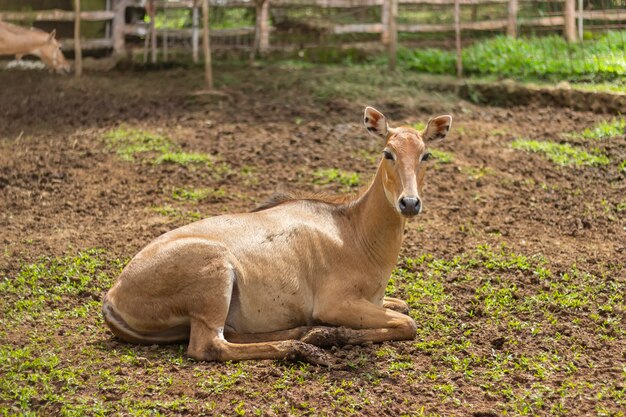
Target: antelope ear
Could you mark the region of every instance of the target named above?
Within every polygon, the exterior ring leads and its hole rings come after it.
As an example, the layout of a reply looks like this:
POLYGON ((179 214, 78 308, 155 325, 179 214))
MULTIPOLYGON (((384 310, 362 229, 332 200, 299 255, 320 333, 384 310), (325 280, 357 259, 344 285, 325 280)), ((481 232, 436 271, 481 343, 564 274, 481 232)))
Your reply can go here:
POLYGON ((452 117, 448 115, 443 115, 430 119, 426 127, 422 133, 422 135, 424 142, 430 142, 442 140, 446 137, 448 133, 451 126, 452 117))
POLYGON ((389 129, 385 116, 377 110, 371 107, 366 107, 364 113, 364 124, 368 132, 372 135, 384 138, 386 138, 388 133, 389 129))
POLYGON ((55 39, 56 33, 56 29, 55 29, 49 34, 48 41, 49 42, 50 42, 55 39))

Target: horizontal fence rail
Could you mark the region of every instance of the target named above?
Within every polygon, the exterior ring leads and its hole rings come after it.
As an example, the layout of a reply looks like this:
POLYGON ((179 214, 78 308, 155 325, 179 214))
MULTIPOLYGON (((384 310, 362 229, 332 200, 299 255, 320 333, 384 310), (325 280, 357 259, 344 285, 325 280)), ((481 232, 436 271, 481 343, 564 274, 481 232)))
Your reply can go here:
MULTIPOLYGON (((580 3, 576 0, 286 0, 209 0, 214 19, 219 19, 220 13, 242 13, 232 9, 246 9, 246 17, 239 20, 237 27, 218 26, 210 31, 210 37, 218 40, 215 48, 248 49, 254 51, 256 47, 262 53, 270 49, 291 50, 316 44, 323 45, 334 42, 338 45, 364 44, 377 41, 386 48, 395 37, 390 32, 404 34, 403 41, 431 34, 438 39, 453 39, 452 33, 467 31, 477 32, 484 31, 488 36, 498 32, 514 37, 520 33, 561 31, 566 39, 571 42, 583 39, 583 26, 589 30, 626 27, 626 9, 623 1, 602 0, 595 3, 585 1, 586 6, 596 8, 579 10, 580 3), (394 13, 389 13, 392 2, 396 9, 394 13), (392 15, 399 16, 399 21, 393 21, 392 15), (542 6, 541 12, 534 10, 538 5, 542 6), (607 9, 607 3, 616 7, 607 9), (489 11, 480 15, 479 10, 489 11)), ((101 39, 83 39, 79 44, 83 50, 112 49, 117 54, 127 54, 131 49, 140 47, 141 41, 152 37, 150 48, 157 48, 157 38, 167 56, 168 43, 173 43, 172 49, 193 49, 194 61, 198 56, 200 0, 153 0, 159 25, 155 25, 155 17, 146 13, 146 22, 142 21, 141 9, 151 0, 110 0, 110 10, 83 11, 78 14, 70 10, 0 11, 0 20, 16 22, 73 22, 78 16, 80 21, 101 22, 107 25, 106 37, 101 39), (168 13, 188 17, 186 23, 177 27, 167 27, 168 13), (139 10, 139 18, 126 23, 126 11, 128 7, 139 10)), ((74 49, 75 42, 72 38, 60 41, 64 50, 74 49)))

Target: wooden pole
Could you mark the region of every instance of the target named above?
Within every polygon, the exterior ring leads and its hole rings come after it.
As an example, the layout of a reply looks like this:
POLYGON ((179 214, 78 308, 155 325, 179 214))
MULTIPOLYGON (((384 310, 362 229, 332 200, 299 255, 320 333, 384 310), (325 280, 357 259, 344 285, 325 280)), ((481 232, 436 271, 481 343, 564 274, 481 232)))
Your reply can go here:
POLYGON ((250 61, 253 62, 257 54, 264 55, 269 48, 269 0, 255 0, 255 5, 256 9, 255 12, 256 16, 255 27, 255 36, 250 55, 250 61))
POLYGON ((518 4, 518 0, 509 0, 508 7, 508 18, 507 31, 507 35, 514 38, 517 36, 517 24, 518 4))
POLYGON ((389 24, 390 0, 383 0, 381 12, 381 23, 382 25, 381 42, 383 45, 388 47, 389 43, 389 24))
POLYGON ((156 16, 156 5, 154 0, 150 0, 149 5, 150 3, 150 14, 151 48, 151 63, 156 65, 157 61, 157 41, 156 24, 155 20, 156 16))
POLYGON ((162 44, 163 48, 163 60, 164 62, 168 62, 168 35, 167 14, 167 10, 166 5, 164 2, 163 9, 163 19, 164 23, 163 34, 162 44))
POLYGON ((577 38, 576 35, 575 12, 576 0, 565 0, 564 13, 564 20, 565 18, 564 27, 564 33, 565 37, 568 42, 575 42, 577 38))
POLYGON ((125 41, 125 11, 127 4, 127 0, 116 0, 114 4, 114 13, 112 33, 113 41, 113 47, 114 53, 117 57, 126 56, 125 41))
POLYGON ((396 68, 397 58, 397 24, 398 4, 398 0, 389 0, 390 4, 389 5, 389 44, 388 48, 389 56, 389 69, 394 72, 396 68))
POLYGON ((194 63, 197 63, 199 60, 199 29, 198 31, 199 22, 198 0, 194 0, 192 12, 192 58, 194 63))
POLYGON ((583 42, 583 0, 578 0, 578 39, 583 42))
POLYGON ((264 55, 269 49, 270 22, 269 13, 270 0, 263 0, 261 11, 260 39, 259 48, 261 55, 264 55))
POLYGON ((205 64, 205 76, 207 84, 208 89, 211 90, 213 89, 213 79, 212 75, 211 54, 210 44, 209 27, 209 0, 202 0, 203 22, 203 48, 205 64))
POLYGON ((80 26, 81 16, 80 18, 81 7, 80 0, 74 0, 74 10, 75 14, 74 25, 74 39, 75 61, 75 77, 82 77, 82 56, 81 41, 80 26))
POLYGON ((454 7, 454 17, 455 31, 456 53, 457 51, 456 63, 457 77, 461 78, 463 73, 462 62, 461 35, 460 18, 460 0, 455 0, 454 7))

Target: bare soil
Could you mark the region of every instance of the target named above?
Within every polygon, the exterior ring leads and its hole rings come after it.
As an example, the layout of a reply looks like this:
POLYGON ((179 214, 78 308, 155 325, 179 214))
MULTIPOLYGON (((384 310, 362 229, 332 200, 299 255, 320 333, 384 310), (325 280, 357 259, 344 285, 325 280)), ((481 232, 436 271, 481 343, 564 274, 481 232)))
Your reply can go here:
MULTIPOLYGON (((454 155, 450 163, 435 162, 428 174, 424 212, 409 223, 398 267, 442 285, 445 299, 421 298, 411 293, 410 278, 394 277, 397 296, 420 300, 448 320, 441 328, 432 322, 420 322, 419 341, 329 349, 329 353, 346 366, 333 370, 308 364, 265 361, 236 364, 196 363, 184 356, 184 346, 148 347, 120 343, 103 324, 96 306, 104 291, 62 297, 62 302, 45 306, 43 315, 13 317, 7 313, 21 298, 14 294, 1 294, 2 327, 0 337, 4 351, 27 348, 44 358, 53 353, 59 360, 54 369, 68 369, 80 375, 75 383, 53 380, 45 391, 34 378, 18 378, 24 388, 18 396, 6 381, 0 388, 0 411, 56 416, 78 408, 87 414, 233 415, 237 414, 300 415, 499 415, 506 414, 575 415, 622 415, 626 407, 626 348, 624 294, 626 282, 626 174, 619 164, 626 159, 626 136, 591 143, 564 135, 594 125, 603 115, 540 105, 502 107, 478 106, 451 95, 426 93, 414 85, 392 97, 379 87, 357 97, 319 93, 305 79, 324 79, 327 69, 291 70, 274 66, 255 68, 217 66, 219 94, 203 93, 201 71, 191 70, 89 74, 80 80, 36 72, 0 72, 0 280, 15 280, 26 265, 98 248, 103 270, 110 283, 119 271, 115 259, 127 260, 156 236, 190 221, 189 212, 206 216, 250 210, 276 191, 341 193, 343 184, 318 185, 312 173, 324 167, 359 173, 363 185, 373 175, 382 146, 360 126, 363 105, 374 105, 398 124, 411 124, 445 112, 454 115, 452 135, 437 147, 454 155), (230 168, 218 176, 209 168, 123 161, 107 144, 103 136, 120 126, 165 134, 187 151, 209 154, 230 168), (566 142, 607 154, 612 163, 599 167, 560 167, 539 155, 515 150, 508 145, 515 137, 566 142), (512 307, 550 290, 552 282, 562 283, 569 278, 566 287, 594 295, 581 305, 544 304, 545 309, 521 312, 512 307), (545 278, 532 262, 532 268, 489 268, 476 249, 485 244, 497 252, 502 251, 542 260, 552 273, 545 278), (476 260, 480 266, 453 267, 442 275, 430 272, 435 264, 411 262, 424 256, 451 262, 457 255, 476 260), (195 202, 173 200, 172 191, 181 187, 222 189, 226 192, 195 202), (507 315, 499 317, 483 292, 485 282, 514 294, 504 307, 507 315), (75 308, 90 305, 85 316, 54 318, 54 311, 75 308), (159 207, 173 207, 179 215, 165 215, 159 207), (24 402, 19 400, 30 386, 36 390, 24 402), (507 370, 494 377, 496 362, 507 370), (541 372, 533 363, 546 365, 541 372)), ((7 357, 4 370, 28 376, 34 367, 7 357)), ((420 302, 409 302, 417 317, 421 317, 420 302)))

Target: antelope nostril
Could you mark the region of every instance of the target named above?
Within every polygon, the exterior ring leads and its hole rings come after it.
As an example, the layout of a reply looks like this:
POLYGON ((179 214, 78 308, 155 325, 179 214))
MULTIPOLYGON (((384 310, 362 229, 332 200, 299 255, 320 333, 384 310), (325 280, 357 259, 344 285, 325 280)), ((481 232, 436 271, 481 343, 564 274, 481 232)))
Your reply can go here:
POLYGON ((420 212, 421 202, 418 197, 401 197, 398 203, 398 206, 402 214, 408 215, 412 215, 416 214, 420 212))

